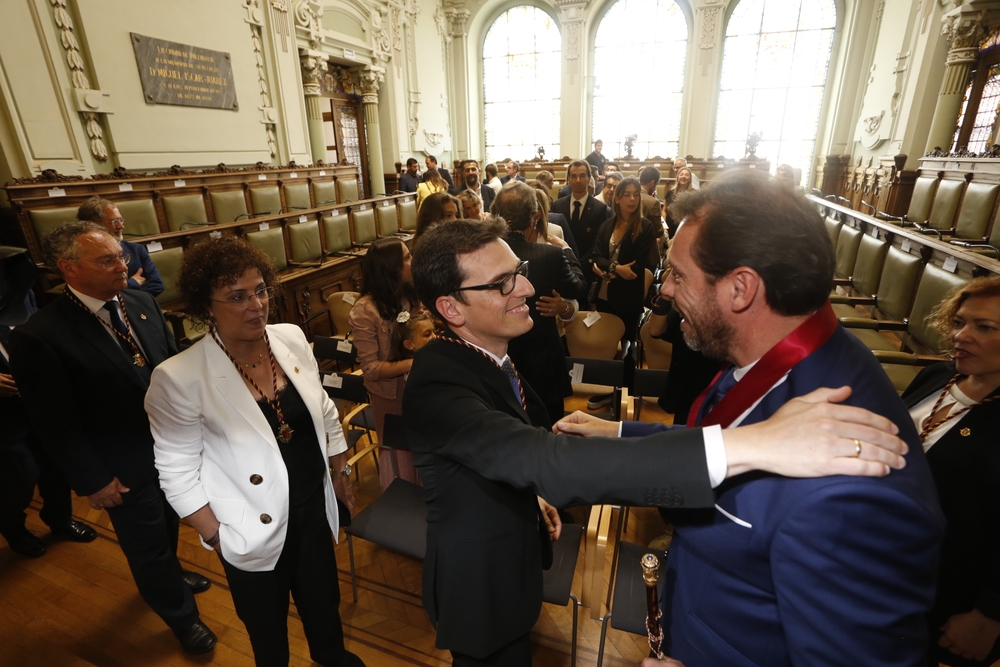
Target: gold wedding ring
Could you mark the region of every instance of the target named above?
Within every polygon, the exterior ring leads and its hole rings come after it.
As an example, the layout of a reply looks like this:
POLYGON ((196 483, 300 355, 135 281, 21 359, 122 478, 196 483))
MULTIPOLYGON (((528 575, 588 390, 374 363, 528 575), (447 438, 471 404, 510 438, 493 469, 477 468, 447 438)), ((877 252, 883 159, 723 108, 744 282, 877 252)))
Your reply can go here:
POLYGON ((854 452, 853 458, 858 458, 860 455, 862 450, 862 446, 860 440, 855 438, 854 440, 856 447, 855 454, 854 452))

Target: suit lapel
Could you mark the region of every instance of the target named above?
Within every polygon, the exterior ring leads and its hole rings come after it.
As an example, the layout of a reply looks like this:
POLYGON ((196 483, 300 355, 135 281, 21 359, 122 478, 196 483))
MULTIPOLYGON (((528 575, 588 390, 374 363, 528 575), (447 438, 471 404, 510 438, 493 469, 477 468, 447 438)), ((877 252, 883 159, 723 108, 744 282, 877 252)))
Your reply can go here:
MULTIPOLYGON (((526 423, 531 424, 530 419, 521 405, 519 397, 515 396, 512 386, 506 374, 493 360, 477 350, 468 348, 463 345, 444 341, 443 344, 456 348, 469 359, 469 368, 477 375, 494 391, 500 396, 502 401, 509 407, 509 411, 526 423)), ((445 335, 452 338, 457 337, 452 333, 448 331, 445 335)))
POLYGON ((154 367, 165 360, 162 351, 162 324, 159 320, 158 313, 152 312, 146 305, 142 303, 132 294, 124 290, 121 295, 128 313, 129 323, 134 331, 140 345, 147 356, 148 361, 154 367))
POLYGON ((206 336, 203 343, 206 347, 206 362, 217 389, 238 415, 250 426, 280 455, 280 450, 269 423, 247 387, 242 377, 226 354, 210 336, 206 336))
MULTIPOLYGON (((527 414, 521 405, 520 400, 515 394, 512 386, 506 374, 489 359, 483 359, 483 364, 488 366, 483 376, 487 383, 499 394, 506 405, 523 421, 530 424, 530 420, 527 414)), ((520 381, 524 382, 523 377, 520 381)))
POLYGON ((140 375, 133 364, 96 315, 86 312, 63 294, 57 303, 64 317, 70 325, 75 335, 92 346, 130 381, 145 391, 149 387, 140 375))

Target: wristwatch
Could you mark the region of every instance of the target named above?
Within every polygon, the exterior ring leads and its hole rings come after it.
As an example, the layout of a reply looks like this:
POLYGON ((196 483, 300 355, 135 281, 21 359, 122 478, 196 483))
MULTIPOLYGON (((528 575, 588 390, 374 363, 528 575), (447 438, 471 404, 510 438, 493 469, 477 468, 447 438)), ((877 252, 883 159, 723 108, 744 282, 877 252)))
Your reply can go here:
POLYGON ((348 477, 352 472, 352 467, 349 462, 344 469, 345 470, 338 471, 331 467, 330 472, 331 476, 335 478, 338 477, 348 477))

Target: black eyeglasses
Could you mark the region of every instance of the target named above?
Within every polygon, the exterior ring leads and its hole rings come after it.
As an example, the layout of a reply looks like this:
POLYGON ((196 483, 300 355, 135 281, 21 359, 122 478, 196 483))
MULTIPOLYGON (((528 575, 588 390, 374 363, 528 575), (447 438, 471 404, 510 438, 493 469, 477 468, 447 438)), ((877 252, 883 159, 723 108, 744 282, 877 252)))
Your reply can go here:
POLYGON ((494 283, 457 288, 454 292, 471 291, 498 290, 502 296, 506 296, 512 292, 516 284, 517 275, 527 278, 528 272, 528 261, 521 261, 515 271, 505 276, 500 280, 494 283))

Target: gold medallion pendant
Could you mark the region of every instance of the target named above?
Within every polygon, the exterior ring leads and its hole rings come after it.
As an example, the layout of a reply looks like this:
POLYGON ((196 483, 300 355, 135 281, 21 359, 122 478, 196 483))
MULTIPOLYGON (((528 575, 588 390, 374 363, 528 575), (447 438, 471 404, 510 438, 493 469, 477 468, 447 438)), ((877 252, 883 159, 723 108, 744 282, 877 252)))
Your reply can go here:
POLYGON ((279 425, 279 440, 284 444, 288 444, 290 441, 294 432, 287 423, 281 422, 279 425))
POLYGON ((135 366, 142 367, 146 367, 146 362, 138 352, 133 355, 133 362, 135 366))

